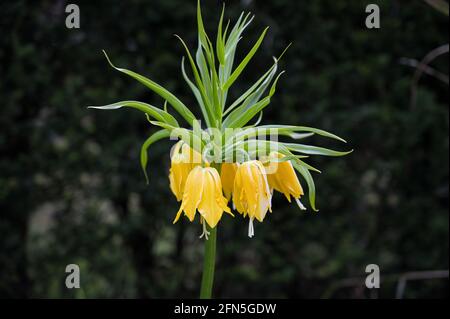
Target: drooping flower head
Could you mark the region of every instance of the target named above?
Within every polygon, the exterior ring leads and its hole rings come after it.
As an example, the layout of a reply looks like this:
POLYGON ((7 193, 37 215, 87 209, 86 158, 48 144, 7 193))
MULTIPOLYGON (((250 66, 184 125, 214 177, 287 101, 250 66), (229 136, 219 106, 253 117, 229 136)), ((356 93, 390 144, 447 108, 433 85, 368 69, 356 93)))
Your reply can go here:
POLYGON ((222 184, 218 173, 216 169, 211 167, 206 167, 196 166, 188 175, 181 205, 173 223, 178 221, 183 211, 190 221, 194 221, 197 210, 200 214, 204 230, 203 236, 208 234, 205 226, 205 222, 212 228, 216 227, 223 214, 224 211, 233 216, 230 209, 227 205, 227 200, 222 193, 222 184))
POLYGON ((171 156, 171 164, 169 176, 170 186, 171 190, 176 197, 179 202, 181 200, 183 195, 187 178, 192 169, 202 163, 202 158, 200 153, 191 148, 183 141, 179 141, 174 147, 171 156))
POLYGON ((237 163, 223 163, 221 166, 221 171, 220 175, 222 183, 223 190, 225 197, 229 200, 231 199, 234 183, 236 172, 238 168, 239 164, 237 163))
POLYGON ((252 160, 241 164, 237 170, 234 182, 233 195, 233 202, 238 212, 249 218, 249 237, 253 237, 254 233, 253 220, 256 219, 261 222, 263 221, 266 215, 267 211, 271 211, 271 194, 268 183, 264 166, 259 160, 252 160))
POLYGON ((300 197, 304 194, 303 189, 299 181, 292 164, 290 160, 286 161, 281 160, 286 156, 278 152, 273 151, 268 154, 270 155, 264 159, 267 160, 267 164, 265 164, 267 175, 267 177, 271 190, 275 190, 284 194, 288 201, 291 202, 291 196, 295 199, 300 209, 305 210, 305 206, 300 202, 300 197))

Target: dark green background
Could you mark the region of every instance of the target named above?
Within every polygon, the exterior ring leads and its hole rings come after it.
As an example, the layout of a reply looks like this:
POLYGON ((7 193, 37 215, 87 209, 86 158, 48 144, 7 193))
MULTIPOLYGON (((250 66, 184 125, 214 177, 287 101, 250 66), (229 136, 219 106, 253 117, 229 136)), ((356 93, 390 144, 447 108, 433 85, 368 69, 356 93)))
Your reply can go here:
MULTIPOLYGON (((65 1, 1 1, 0 10, 0 297, 126 297, 196 297, 199 291, 203 241, 198 239, 202 227, 185 221, 171 225, 179 205, 169 190, 168 177, 170 141, 158 143, 150 150, 151 185, 147 186, 139 165, 140 145, 153 130, 141 113, 131 110, 105 112, 85 109, 86 105, 100 105, 128 99, 142 100, 159 106, 164 102, 146 88, 109 67, 100 50, 105 49, 116 64, 146 75, 167 87, 200 114, 179 70, 183 49, 173 34, 181 35, 192 49, 196 47, 195 0, 123 1, 75 1, 81 8, 81 29, 65 28, 65 1), (82 289, 69 290, 64 286, 66 264, 80 265, 82 289)), ((315 175, 320 213, 301 212, 278 194, 273 199, 274 212, 261 224, 255 225, 256 238, 247 239, 247 224, 240 218, 224 217, 219 226, 215 297, 337 298, 394 297, 398 275, 412 271, 448 269, 449 223, 448 147, 449 143, 448 84, 426 75, 419 81, 415 106, 411 99, 410 88, 415 69, 400 63, 400 58, 422 59, 429 51, 448 42, 448 18, 422 1, 294 1, 290 0, 254 1, 227 1, 226 17, 235 20, 243 9, 257 15, 241 42, 239 57, 245 53, 266 24, 271 29, 261 49, 235 87, 232 96, 239 94, 271 64, 271 56, 279 54, 290 41, 294 42, 280 65, 286 72, 262 122, 313 126, 334 132, 348 140, 348 145, 313 137, 313 144, 345 150, 354 147, 353 154, 342 158, 312 158, 309 162, 324 172, 315 175), (360 280, 347 287, 341 279, 365 277, 365 266, 374 263, 380 265, 383 287, 375 293, 364 289, 360 280), (369 2, 381 5, 381 29, 365 29, 365 7, 369 2)), ((407 283, 404 298, 448 297, 448 278, 407 283)), ((218 1, 204 1, 203 12, 208 31, 215 32, 221 5, 218 1)), ((448 75, 448 54, 432 62, 432 67, 448 75)))

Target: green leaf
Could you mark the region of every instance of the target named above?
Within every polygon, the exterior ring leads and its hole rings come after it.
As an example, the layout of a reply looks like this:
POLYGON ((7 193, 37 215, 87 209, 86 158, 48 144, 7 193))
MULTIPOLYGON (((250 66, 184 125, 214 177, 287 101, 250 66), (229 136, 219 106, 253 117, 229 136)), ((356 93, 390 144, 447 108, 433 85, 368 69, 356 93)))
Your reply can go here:
POLYGON ((217 56, 220 64, 223 65, 225 64, 225 46, 224 44, 222 30, 223 22, 225 7, 225 3, 223 3, 222 11, 218 27, 217 36, 216 46, 217 52, 217 56))
POLYGON ((104 50, 103 52, 106 58, 111 67, 112 67, 118 71, 123 73, 135 79, 146 86, 154 92, 159 95, 171 104, 180 115, 191 125, 196 119, 193 113, 174 95, 166 89, 161 86, 157 83, 147 78, 132 71, 123 68, 119 68, 114 65, 109 58, 106 52, 104 50))
POLYGON ((149 137, 143 144, 141 148, 140 155, 140 159, 141 167, 144 173, 146 180, 147 184, 149 184, 149 180, 147 172, 148 155, 147 151, 150 146, 154 143, 162 139, 170 137, 170 133, 167 129, 163 129, 156 132, 149 137))
POLYGON ((316 193, 315 184, 312 176, 308 169, 297 162, 292 160, 292 164, 295 169, 302 175, 306 182, 308 187, 309 199, 310 204, 311 208, 315 211, 319 211, 316 207, 316 202, 315 204, 316 197, 316 193))
POLYGON ((220 99, 219 95, 223 95, 218 91, 218 76, 216 71, 214 54, 214 50, 205 30, 201 13, 200 1, 197 2, 197 20, 198 24, 199 46, 196 56, 198 65, 201 72, 203 83, 197 83, 200 90, 205 101, 206 108, 209 110, 211 122, 217 125, 221 116, 222 109, 220 105, 220 99), (202 48, 205 50, 207 62, 208 60, 209 70, 206 64, 203 55, 202 48))
POLYGON ((280 76, 284 73, 282 71, 274 80, 268 95, 258 102, 251 105, 246 105, 245 103, 237 108, 232 112, 228 115, 224 122, 224 128, 237 128, 245 126, 251 119, 265 108, 270 102, 271 98, 274 94, 276 90, 276 86, 280 76))
MULTIPOLYGON (((220 87, 222 88, 224 83, 228 80, 231 74, 233 68, 235 56, 237 45, 245 28, 250 24, 253 18, 248 21, 250 14, 249 12, 244 18, 244 13, 241 14, 238 20, 231 31, 228 38, 226 39, 226 35, 224 35, 225 47, 225 65, 219 65, 219 73, 220 87)), ((225 107, 228 95, 228 90, 222 90, 222 112, 225 107)), ((227 33, 230 22, 229 20, 225 32, 225 34, 227 33)))
POLYGON ((246 56, 239 65, 233 72, 230 76, 227 81, 223 86, 222 88, 223 90, 227 90, 235 81, 239 76, 257 51, 261 44, 267 32, 268 28, 268 26, 262 33, 261 35, 255 44, 246 56))
POLYGON ((170 137, 172 138, 176 137, 180 138, 185 142, 192 148, 201 153, 204 147, 204 143, 201 136, 202 130, 191 130, 183 128, 178 127, 174 127, 166 123, 155 121, 150 121, 151 124, 161 127, 165 129, 170 132, 170 137))
POLYGON ((230 106, 228 108, 223 115, 227 114, 240 104, 242 103, 247 105, 252 104, 259 100, 259 99, 265 91, 270 82, 276 73, 277 69, 278 63, 290 47, 291 42, 283 51, 278 58, 273 57, 274 63, 255 83, 230 106))
MULTIPOLYGON (((321 173, 323 173, 318 169, 316 168, 311 165, 304 162, 299 159, 302 157, 297 157, 297 162, 301 165, 308 169, 308 170, 316 172, 320 174, 321 173)), ((291 154, 293 153, 288 153, 291 154)))
POLYGON ((216 125, 219 123, 217 123, 222 117, 222 111, 221 98, 222 92, 219 81, 215 65, 214 50, 212 44, 207 37, 209 49, 210 53, 211 52, 208 56, 208 61, 210 69, 209 71, 211 74, 211 82, 212 100, 211 102, 213 111, 215 112, 216 125))
POLYGON ((315 146, 303 144, 287 143, 283 143, 288 149, 292 151, 310 155, 336 156, 344 156, 349 154, 354 151, 353 150, 345 152, 342 152, 315 146))
POLYGON ((187 83, 194 95, 201 109, 202 113, 207 125, 209 126, 211 125, 210 118, 211 117, 203 101, 202 96, 200 92, 193 82, 190 80, 186 73, 184 65, 184 56, 181 64, 181 68, 183 77, 187 83))
POLYGON ((194 61, 191 55, 187 46, 183 40, 182 38, 177 35, 175 35, 180 41, 185 49, 186 52, 193 72, 195 80, 196 80, 197 86, 200 92, 206 107, 209 111, 211 121, 214 121, 215 119, 216 118, 212 117, 214 114, 210 101, 207 96, 206 93, 205 87, 201 79, 198 71, 194 61))
POLYGON ((236 144, 240 144, 244 145, 246 150, 255 157, 267 156, 270 152, 275 151, 279 152, 286 155, 290 155, 294 156, 283 144, 275 141, 265 140, 260 140, 254 139, 252 140, 247 140, 243 142, 239 143, 239 140, 236 144))
POLYGON ((253 102, 253 103, 259 99, 266 89, 270 83, 277 70, 277 61, 275 58, 275 62, 268 71, 261 76, 256 82, 231 105, 228 108, 225 112, 224 115, 228 114, 230 112, 239 105, 248 105, 253 102))
POLYGON ((196 61, 199 73, 201 77, 202 84, 205 89, 205 94, 209 101, 212 101, 212 97, 211 78, 209 70, 208 65, 205 58, 201 43, 199 43, 198 46, 196 54, 196 61))
POLYGON ((88 106, 88 108, 98 109, 105 110, 112 110, 119 109, 123 107, 129 107, 137 109, 147 114, 153 118, 159 121, 167 123, 172 125, 178 127, 179 125, 175 118, 167 112, 160 109, 149 104, 137 101, 123 101, 111 104, 102 106, 88 106))
POLYGON ((253 16, 249 19, 251 15, 251 13, 247 13, 247 14, 244 18, 244 12, 242 12, 236 23, 231 31, 228 39, 226 40, 225 47, 226 53, 225 51, 226 58, 234 56, 237 45, 240 39, 243 32, 253 20, 254 16, 253 16))
POLYGON ((314 135, 314 133, 292 133, 290 132, 285 134, 293 139, 299 140, 300 139, 304 139, 310 137, 314 135))
POLYGON ((267 161, 270 162, 274 162, 281 163, 290 161, 299 159, 300 158, 307 158, 303 156, 290 155, 286 155, 281 158, 271 158, 267 161))
POLYGON ((259 125, 262 120, 263 116, 263 112, 262 110, 259 114, 257 119, 255 123, 249 126, 245 126, 248 127, 255 127, 259 125))
POLYGON ((198 0, 197 5, 197 17, 198 31, 199 39, 202 44, 205 48, 207 50, 209 50, 207 43, 208 41, 207 39, 208 37, 205 30, 201 12, 201 7, 200 0, 198 0))
MULTIPOLYGON (((271 132, 269 130, 273 130, 277 133, 281 135, 283 131, 287 134, 284 135, 288 135, 291 134, 295 132, 308 132, 316 134, 322 136, 338 140, 342 142, 346 143, 346 141, 338 136, 323 130, 310 127, 302 126, 279 125, 265 125, 257 127, 252 129, 265 130, 267 130, 267 132, 271 132)), ((261 134, 263 133, 262 131, 261 134)))

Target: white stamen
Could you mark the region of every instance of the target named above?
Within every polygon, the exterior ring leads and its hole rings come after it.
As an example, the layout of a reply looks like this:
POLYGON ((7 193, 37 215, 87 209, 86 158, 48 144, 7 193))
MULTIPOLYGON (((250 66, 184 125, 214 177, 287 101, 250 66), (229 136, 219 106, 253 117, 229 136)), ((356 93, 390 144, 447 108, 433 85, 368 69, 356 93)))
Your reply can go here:
POLYGON ((301 210, 306 210, 306 208, 301 202, 299 198, 295 198, 296 201, 298 205, 301 210))
POLYGON ((252 238, 254 235, 254 231, 253 218, 249 218, 248 236, 250 238, 252 238))
POLYGON ((206 240, 208 240, 208 237, 210 234, 209 230, 208 232, 206 228, 206 223, 204 219, 202 223, 203 228, 203 232, 202 233, 199 237, 200 239, 204 237, 205 237, 206 240))

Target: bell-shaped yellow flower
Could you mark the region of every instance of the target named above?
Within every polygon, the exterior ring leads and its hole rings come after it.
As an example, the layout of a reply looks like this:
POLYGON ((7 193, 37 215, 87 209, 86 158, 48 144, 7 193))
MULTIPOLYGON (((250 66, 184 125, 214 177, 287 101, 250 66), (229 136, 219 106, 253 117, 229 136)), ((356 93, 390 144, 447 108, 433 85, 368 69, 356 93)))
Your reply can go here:
MULTIPOLYGON (((185 190, 182 199, 182 203, 174 221, 175 224, 179 219, 183 211, 191 222, 194 220, 197 209, 203 219, 211 228, 215 227, 221 218, 224 211, 232 215, 230 208, 227 205, 227 200, 222 193, 222 186, 219 174, 215 168, 196 166, 189 174, 186 181, 185 190)), ((207 234, 204 221, 204 234, 207 234)))
POLYGON ((267 158, 266 158, 268 162, 265 167, 266 167, 267 177, 271 190, 275 189, 277 191, 283 193, 289 202, 291 202, 291 196, 293 196, 301 210, 305 210, 306 209, 302 203, 300 202, 300 198, 304 193, 291 162, 289 161, 278 161, 284 157, 283 154, 276 152, 271 152, 267 158))
POLYGON ((227 199, 230 200, 232 194, 236 172, 239 164, 237 163, 223 163, 221 167, 221 171, 220 175, 224 194, 227 199))
POLYGON ((171 165, 169 177, 170 184, 170 188, 172 192, 176 197, 179 202, 182 199, 184 191, 187 178, 192 169, 196 166, 200 165, 202 161, 201 160, 202 158, 200 153, 196 151, 189 147, 189 145, 182 141, 179 141, 174 147, 173 152, 171 156, 171 165))
POLYGON ((253 237, 254 233, 253 222, 255 218, 262 223, 268 210, 271 210, 271 194, 266 176, 265 168, 261 162, 257 160, 251 160, 253 161, 244 162, 238 167, 235 178, 233 192, 233 202, 238 212, 249 217, 249 237, 253 237))

